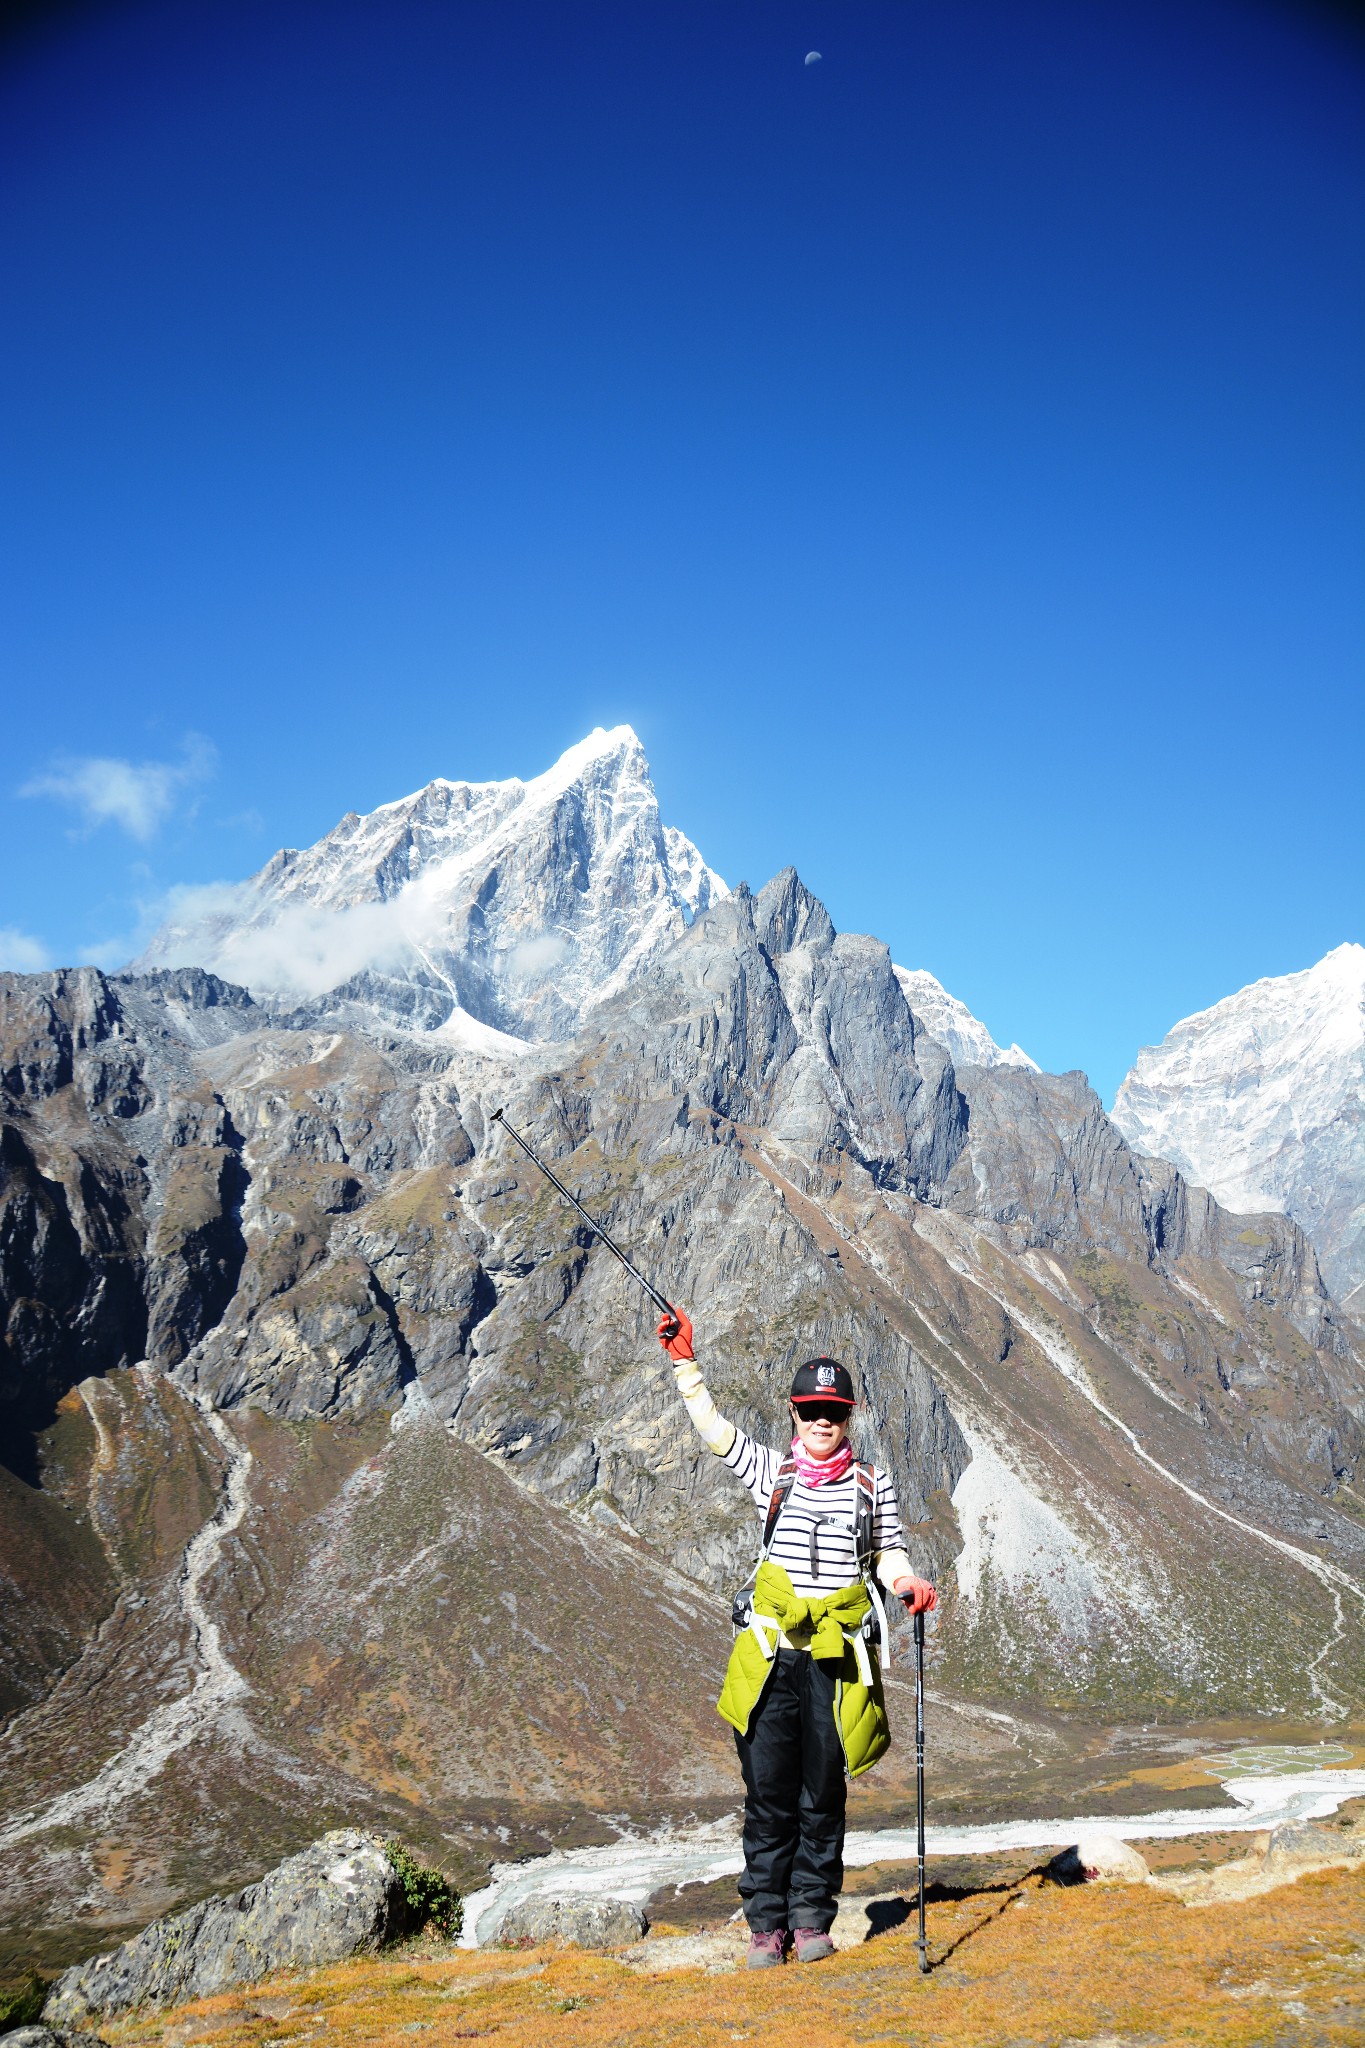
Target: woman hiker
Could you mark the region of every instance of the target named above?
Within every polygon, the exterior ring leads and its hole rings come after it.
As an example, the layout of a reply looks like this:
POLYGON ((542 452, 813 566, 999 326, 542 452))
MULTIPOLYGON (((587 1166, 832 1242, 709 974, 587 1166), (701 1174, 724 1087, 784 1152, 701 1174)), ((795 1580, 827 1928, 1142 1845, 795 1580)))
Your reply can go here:
POLYGON ((894 1490, 885 1472, 855 1463, 846 1437, 856 1394, 845 1366, 823 1357, 800 1366, 791 1385, 790 1413, 795 1435, 788 1455, 760 1445, 717 1412, 694 1357, 691 1323, 676 1310, 658 1330, 688 1412, 702 1438, 748 1488, 765 1522, 765 1541, 753 1589, 752 1620, 735 1641, 717 1709, 734 1727, 746 1792, 741 1893, 750 1932, 747 1966, 780 1966, 790 1942, 798 1962, 815 1961, 834 1952, 830 1935, 843 1875, 846 1779, 871 1767, 888 1747, 889 1732, 875 1650, 863 1639, 862 1624, 880 1595, 870 1589, 869 1571, 915 1614, 936 1607, 935 1589, 914 1575, 903 1542, 894 1490), (775 1524, 770 1511, 775 1488, 780 1502, 775 1524))

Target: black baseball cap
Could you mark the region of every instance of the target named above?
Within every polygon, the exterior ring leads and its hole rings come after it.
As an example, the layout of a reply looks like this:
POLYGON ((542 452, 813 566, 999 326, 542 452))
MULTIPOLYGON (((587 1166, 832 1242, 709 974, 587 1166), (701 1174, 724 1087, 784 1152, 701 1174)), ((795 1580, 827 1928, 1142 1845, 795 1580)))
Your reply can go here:
POLYGON ((836 1360, 822 1356, 801 1364, 794 1377, 789 1398, 794 1402, 841 1402, 851 1407, 857 1403, 851 1376, 845 1367, 836 1360))

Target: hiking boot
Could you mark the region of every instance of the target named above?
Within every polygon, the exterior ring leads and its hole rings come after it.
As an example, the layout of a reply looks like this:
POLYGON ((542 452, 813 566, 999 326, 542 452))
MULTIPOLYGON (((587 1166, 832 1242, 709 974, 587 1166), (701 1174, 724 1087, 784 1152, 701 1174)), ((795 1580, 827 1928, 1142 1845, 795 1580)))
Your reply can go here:
POLYGON ((787 1938, 785 1929, 751 1933, 745 1966, 750 1969, 759 1969, 782 1966, 787 1938))
POLYGON ((793 1939, 796 1960, 801 1963, 817 1961, 835 1953, 835 1946, 829 1934, 816 1929, 800 1928, 794 1930, 793 1939))

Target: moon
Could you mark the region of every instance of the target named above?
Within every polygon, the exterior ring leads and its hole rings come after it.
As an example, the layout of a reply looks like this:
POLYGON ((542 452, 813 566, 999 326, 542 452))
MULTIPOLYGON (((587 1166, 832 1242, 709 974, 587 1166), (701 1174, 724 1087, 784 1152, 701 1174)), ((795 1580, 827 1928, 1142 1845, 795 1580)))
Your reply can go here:
POLYGON ((812 50, 805 55, 804 62, 804 66, 809 66, 822 60, 822 54, 818 51, 812 50))

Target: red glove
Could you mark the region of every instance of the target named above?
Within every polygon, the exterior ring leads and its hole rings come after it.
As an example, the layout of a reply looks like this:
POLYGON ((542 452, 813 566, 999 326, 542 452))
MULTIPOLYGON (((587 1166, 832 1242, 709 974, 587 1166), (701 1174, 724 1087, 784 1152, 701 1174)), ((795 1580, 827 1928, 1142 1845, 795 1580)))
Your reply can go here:
POLYGON ((690 1362, 695 1359, 692 1345, 693 1329, 690 1321, 684 1312, 674 1309, 670 1315, 661 1318, 657 1333, 664 1350, 674 1363, 690 1362))
POLYGON ((937 1605, 936 1589, 929 1583, 913 1577, 901 1577, 893 1583, 892 1590, 903 1599, 910 1614, 933 1612, 937 1605))

